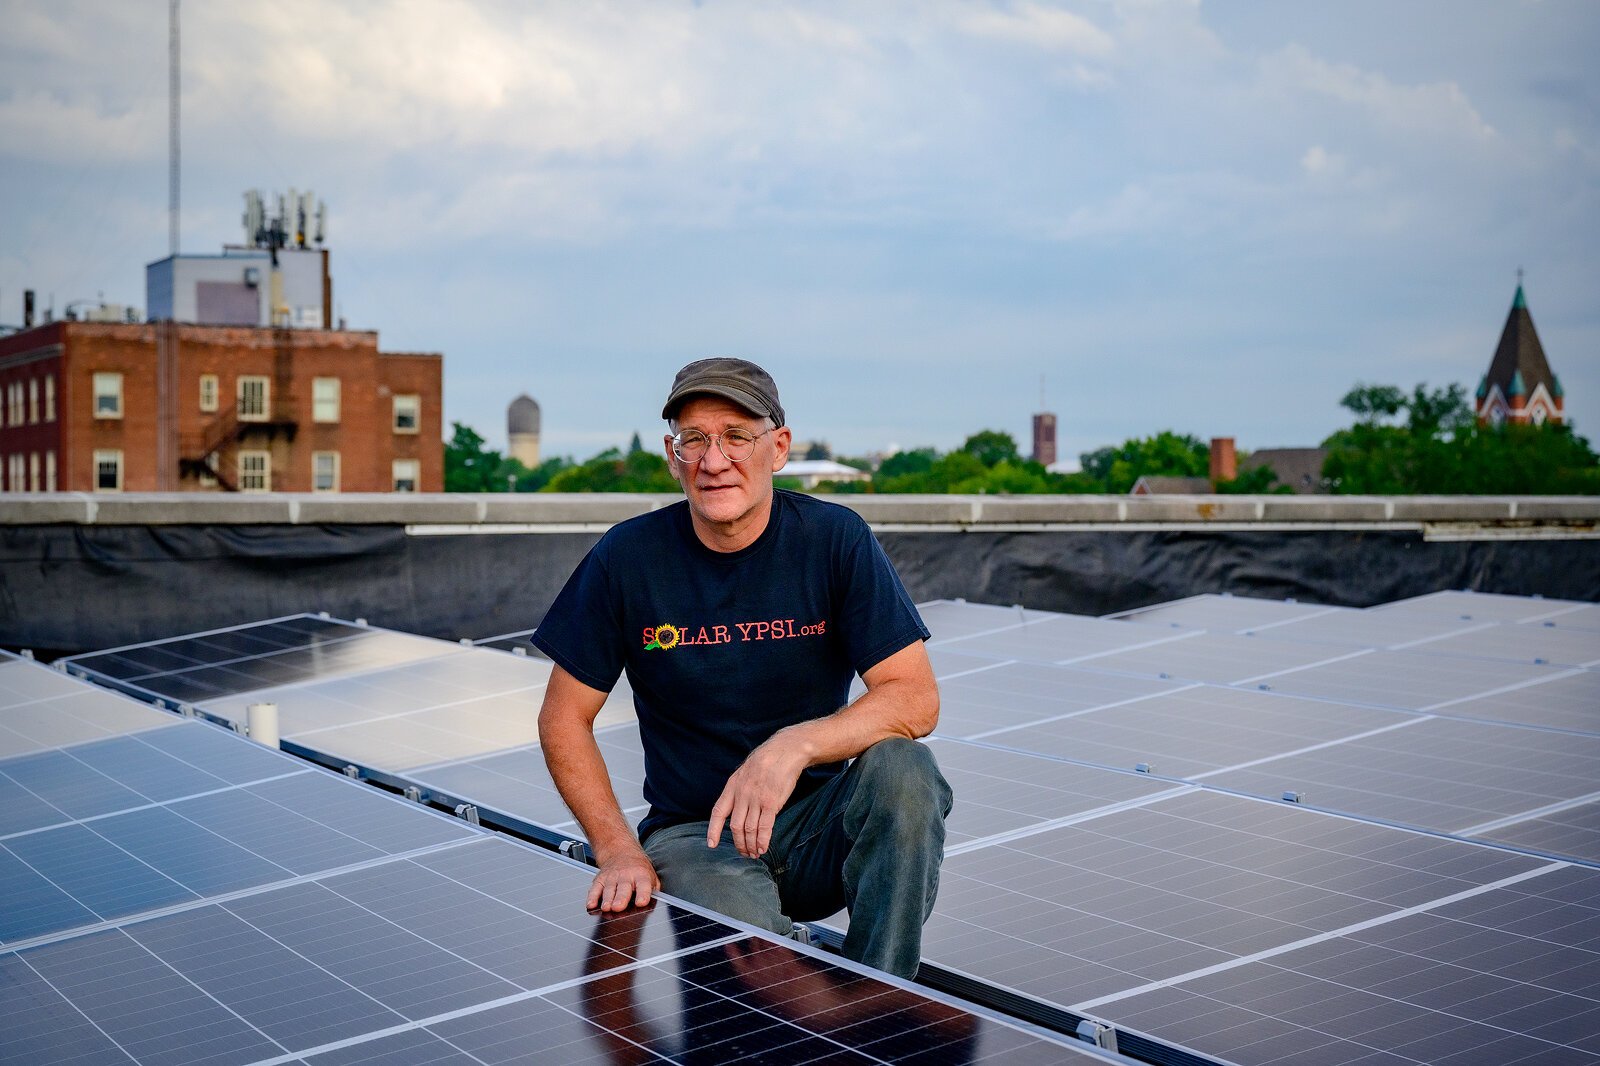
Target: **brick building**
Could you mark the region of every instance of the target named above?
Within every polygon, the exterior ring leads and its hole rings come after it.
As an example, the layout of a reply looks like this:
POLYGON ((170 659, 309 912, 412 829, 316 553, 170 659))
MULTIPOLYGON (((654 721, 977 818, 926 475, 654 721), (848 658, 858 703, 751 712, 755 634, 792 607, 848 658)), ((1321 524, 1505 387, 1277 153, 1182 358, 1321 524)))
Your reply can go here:
POLYGON ((1057 462, 1056 429, 1057 431, 1056 417, 1054 413, 1043 412, 1034 414, 1032 418, 1032 433, 1033 437, 1031 459, 1048 467, 1057 462))
POLYGON ((332 492, 442 491, 443 482, 441 355, 379 352, 376 332, 208 326, 172 323, 126 324, 57 321, 0 338, 0 486, 6 491, 240 491, 332 492))

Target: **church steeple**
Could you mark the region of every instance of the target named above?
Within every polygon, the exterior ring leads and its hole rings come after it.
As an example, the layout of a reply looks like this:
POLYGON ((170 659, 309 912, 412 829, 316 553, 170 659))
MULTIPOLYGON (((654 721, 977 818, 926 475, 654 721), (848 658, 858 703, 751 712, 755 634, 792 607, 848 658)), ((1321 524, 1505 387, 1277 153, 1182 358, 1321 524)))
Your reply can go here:
POLYGON ((1517 288, 1501 337, 1488 370, 1477 390, 1476 413, 1481 423, 1494 424, 1509 421, 1540 424, 1546 421, 1564 422, 1563 389, 1550 368, 1529 311, 1519 268, 1517 288))

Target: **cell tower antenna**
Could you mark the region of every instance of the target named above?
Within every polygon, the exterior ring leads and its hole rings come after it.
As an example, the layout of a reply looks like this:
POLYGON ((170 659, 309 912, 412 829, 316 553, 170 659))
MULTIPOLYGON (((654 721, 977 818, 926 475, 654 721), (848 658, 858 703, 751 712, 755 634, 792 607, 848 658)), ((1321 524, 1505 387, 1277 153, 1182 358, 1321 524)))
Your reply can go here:
POLYGON ((179 7, 181 0, 170 0, 169 11, 169 252, 175 258, 179 252, 180 193, 180 73, 181 67, 179 7))

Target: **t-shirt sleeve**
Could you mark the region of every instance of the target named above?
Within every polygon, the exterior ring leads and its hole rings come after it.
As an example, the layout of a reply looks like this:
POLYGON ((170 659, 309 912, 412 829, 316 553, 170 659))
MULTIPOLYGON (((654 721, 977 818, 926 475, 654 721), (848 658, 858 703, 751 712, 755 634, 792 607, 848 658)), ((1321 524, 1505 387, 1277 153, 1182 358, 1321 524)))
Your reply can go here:
POLYGON ((835 592, 841 633, 851 665, 857 674, 863 674, 873 666, 916 641, 929 639, 930 634, 890 562, 865 522, 861 522, 846 539, 840 566, 836 574, 835 592))
POLYGON ((585 557, 571 575, 532 637, 529 641, 579 681, 592 688, 609 692, 620 676, 624 667, 618 608, 611 593, 606 540, 602 539, 585 557))

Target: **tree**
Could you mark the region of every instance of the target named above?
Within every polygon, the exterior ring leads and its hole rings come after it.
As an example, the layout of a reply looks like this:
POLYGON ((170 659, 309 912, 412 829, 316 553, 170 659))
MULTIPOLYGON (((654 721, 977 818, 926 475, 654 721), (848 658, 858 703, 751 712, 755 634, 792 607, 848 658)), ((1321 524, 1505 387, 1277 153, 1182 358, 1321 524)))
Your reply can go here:
POLYGON ((1209 473, 1209 448, 1205 443, 1190 435, 1179 435, 1167 429, 1152 437, 1131 439, 1116 447, 1101 448, 1081 456, 1082 471, 1101 485, 1100 491, 1115 494, 1128 493, 1141 476, 1207 477, 1209 473))
POLYGON ((632 436, 628 451, 630 455, 643 451, 642 441, 639 432, 635 431, 632 436))
POLYGON ((1015 439, 1008 433, 992 430, 981 430, 966 439, 960 450, 975 457, 986 467, 993 467, 1002 462, 1021 462, 1015 439))
POLYGON ((884 459, 879 466, 877 477, 887 479, 908 474, 922 473, 928 471, 939 457, 939 453, 932 446, 901 451, 884 459))
POLYGON ((828 460, 832 458, 831 449, 825 441, 812 441, 806 449, 803 456, 804 460, 828 460))
POLYGON ((487 492, 506 491, 506 483, 499 473, 503 460, 499 452, 488 449, 484 438, 469 427, 459 422, 452 422, 453 434, 444 449, 444 488, 446 492, 487 492))
POLYGON ((1335 492, 1373 494, 1531 494, 1600 492, 1600 462, 1585 440, 1563 424, 1480 426, 1467 403, 1465 388, 1456 383, 1433 391, 1421 383, 1408 395, 1393 386, 1357 385, 1340 403, 1358 417, 1354 425, 1333 433, 1323 444, 1329 451, 1322 473, 1335 492))
POLYGON ((663 456, 642 450, 625 455, 613 447, 583 463, 564 469, 551 478, 541 491, 560 492, 673 492, 678 490, 677 482, 673 479, 663 456))

